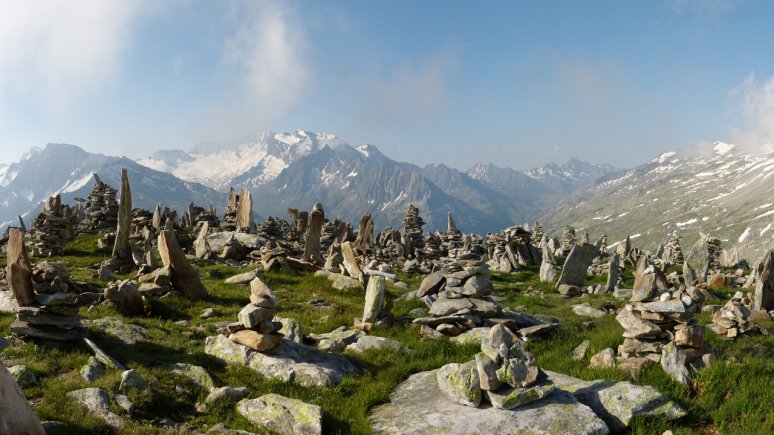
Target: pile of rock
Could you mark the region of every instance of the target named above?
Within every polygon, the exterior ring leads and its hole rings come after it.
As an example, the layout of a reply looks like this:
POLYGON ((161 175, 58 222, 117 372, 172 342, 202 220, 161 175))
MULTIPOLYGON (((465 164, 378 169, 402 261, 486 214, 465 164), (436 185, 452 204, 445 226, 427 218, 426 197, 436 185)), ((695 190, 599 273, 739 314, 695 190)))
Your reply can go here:
POLYGON ((273 292, 265 283, 261 277, 255 277, 250 284, 251 289, 250 302, 238 313, 238 321, 227 325, 230 333, 228 338, 235 343, 245 346, 259 352, 264 352, 275 348, 281 344, 284 336, 278 332, 282 327, 281 323, 272 321, 275 315, 276 305, 276 298, 273 292))
POLYGON ((149 232, 153 233, 158 228, 154 228, 153 224, 154 218, 154 213, 141 208, 134 208, 131 213, 131 223, 129 235, 130 239, 145 239, 144 235, 149 232))
POLYGON ((510 273, 519 270, 520 266, 533 265, 537 265, 541 263, 541 256, 538 250, 531 242, 531 233, 520 226, 512 226, 496 234, 489 234, 486 239, 486 247, 490 265, 493 269, 506 273, 510 273))
POLYGON ((683 264, 684 259, 684 255, 680 243, 680 236, 674 231, 670 236, 666 246, 665 247, 661 258, 666 265, 674 264, 683 264))
POLYGON ((750 332, 753 328, 749 323, 749 319, 752 313, 751 309, 752 305, 751 295, 740 292, 736 292, 728 302, 721 308, 713 314, 713 323, 709 326, 712 331, 720 336, 730 338, 736 338, 738 335, 750 332))
POLYGON ((416 251, 422 249, 424 245, 423 232, 424 221, 419 214, 419 209, 412 204, 409 204, 404 217, 403 222, 404 226, 401 234, 404 246, 404 255, 408 258, 416 258, 416 251))
POLYGON ((665 371, 676 380, 686 385, 690 384, 690 373, 687 366, 697 360, 711 358, 709 349, 704 342, 704 328, 693 319, 694 313, 700 312, 706 295, 696 286, 681 290, 673 288, 665 289, 666 279, 658 268, 650 266, 635 274, 635 283, 630 303, 619 312, 615 319, 624 327, 624 343, 618 347, 618 355, 626 360, 627 365, 643 365, 649 362, 660 362, 665 371))
POLYGON ((469 329, 482 325, 486 319, 496 317, 500 312, 500 307, 490 296, 492 288, 490 281, 490 273, 487 265, 472 261, 462 261, 446 265, 442 270, 429 274, 422 282, 416 296, 422 298, 429 308, 430 317, 417 318, 413 322, 421 325, 420 332, 423 336, 430 338, 437 338, 444 335, 451 336, 457 336, 469 329))
POLYGON ((575 228, 568 225, 563 228, 562 241, 561 249, 563 253, 563 255, 567 255, 572 247, 577 243, 576 234, 575 228))
POLYGON ((81 324, 81 320, 78 315, 79 303, 85 303, 96 300, 100 295, 92 293, 81 295, 77 284, 70 281, 70 274, 63 263, 43 262, 34 267, 31 274, 32 288, 34 289, 32 302, 21 304, 16 314, 18 319, 9 326, 13 336, 24 337, 30 337, 54 341, 79 341, 85 336, 86 331, 81 324))
POLYGON ((95 172, 94 177, 95 181, 85 207, 85 221, 81 222, 82 229, 86 231, 102 232, 105 231, 112 231, 116 228, 118 217, 118 212, 119 206, 117 200, 117 190, 102 182, 95 172))
POLYGON ((46 257, 54 255, 64 255, 64 244, 75 236, 74 229, 75 219, 70 206, 62 205, 60 194, 54 197, 50 197, 45 201, 44 209, 35 219, 32 223, 29 234, 32 240, 32 255, 38 257, 46 257))
POLYGON ((537 366, 535 358, 526 348, 525 343, 504 326, 498 325, 491 329, 481 344, 481 352, 476 355, 475 360, 465 364, 446 364, 435 374, 439 388, 452 402, 471 407, 478 407, 484 398, 496 409, 512 409, 543 398, 552 393, 555 388, 554 383, 545 380, 546 376, 537 366))
POLYGON ((721 260, 722 249, 721 246, 721 241, 719 238, 706 235, 700 233, 700 236, 706 240, 707 246, 710 256, 710 262, 709 267, 710 271, 720 271, 723 266, 721 260))

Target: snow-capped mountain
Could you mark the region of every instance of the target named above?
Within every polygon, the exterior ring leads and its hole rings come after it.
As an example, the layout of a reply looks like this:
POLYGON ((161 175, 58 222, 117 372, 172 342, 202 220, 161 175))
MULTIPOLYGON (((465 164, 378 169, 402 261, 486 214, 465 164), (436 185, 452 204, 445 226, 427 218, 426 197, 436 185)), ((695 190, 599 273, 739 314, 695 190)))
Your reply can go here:
POLYGON ((200 183, 218 190, 225 190, 234 185, 237 178, 247 186, 255 187, 275 179, 286 167, 299 158, 328 146, 335 147, 342 143, 337 137, 329 134, 308 132, 303 130, 299 130, 293 133, 275 133, 267 131, 246 136, 239 140, 223 144, 205 143, 199 144, 189 152, 177 150, 168 150, 160 151, 148 157, 138 160, 140 164, 159 171, 170 173, 181 179, 200 183))
POLYGON ((561 166, 552 162, 544 166, 524 171, 520 171, 508 168, 501 168, 494 165, 477 164, 467 171, 471 177, 510 192, 515 190, 526 193, 534 192, 551 193, 559 193, 563 194, 572 192, 593 182, 599 178, 617 170, 613 166, 606 164, 593 164, 582 161, 576 158, 572 158, 561 166))
POLYGON ((675 231, 683 237, 683 248, 686 252, 698 238, 700 231, 721 238, 723 248, 737 248, 742 255, 753 261, 774 245, 774 149, 745 150, 724 142, 716 142, 704 149, 664 152, 647 164, 603 178, 596 184, 580 191, 566 199, 543 218, 546 228, 551 227, 555 235, 560 233, 562 224, 574 225, 579 232, 588 231, 594 239, 606 232, 610 244, 630 234, 636 244, 653 252, 659 243, 666 243, 668 235, 675 231))
POLYGON ((89 153, 74 145, 60 144, 49 144, 43 149, 35 148, 25 155, 18 161, 0 170, 0 228, 18 224, 17 216, 22 214, 27 224, 43 207, 43 201, 51 195, 61 194, 65 203, 71 204, 75 197, 86 198, 91 191, 94 173, 98 174, 102 180, 116 189, 120 188, 120 168, 127 168, 132 190, 133 206, 152 209, 158 201, 174 209, 183 210, 190 201, 205 206, 214 205, 222 208, 226 200, 225 194, 199 184, 181 180, 167 173, 154 170, 138 164, 133 160, 123 157, 115 157, 89 153))

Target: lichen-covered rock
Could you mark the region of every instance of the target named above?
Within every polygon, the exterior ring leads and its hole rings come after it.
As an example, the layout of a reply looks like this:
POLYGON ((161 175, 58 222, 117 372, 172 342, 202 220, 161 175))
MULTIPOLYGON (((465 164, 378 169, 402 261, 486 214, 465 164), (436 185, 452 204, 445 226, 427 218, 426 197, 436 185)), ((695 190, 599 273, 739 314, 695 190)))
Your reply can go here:
POLYGON ((439 388, 446 397, 456 403, 467 406, 476 407, 480 404, 482 396, 478 372, 475 363, 470 363, 462 364, 453 363, 445 365, 438 370, 436 376, 439 388))
POLYGON ((93 320, 88 323, 95 329, 102 333, 110 335, 125 344, 129 345, 136 344, 137 342, 146 340, 146 330, 141 326, 129 323, 114 317, 106 317, 93 320))
POLYGON ((474 408, 457 404, 449 400, 440 392, 436 378, 437 369, 412 375, 391 393, 389 403, 374 407, 369 414, 369 420, 374 434, 384 434, 408 433, 417 434, 468 434, 472 433, 513 434, 531 433, 544 435, 585 434, 605 435, 609 433, 607 425, 587 406, 580 403, 570 394, 563 391, 557 391, 542 399, 511 410, 497 409, 493 407, 474 408))
POLYGON ((295 342, 284 340, 280 346, 265 352, 257 352, 231 341, 224 335, 206 337, 205 344, 205 353, 216 357, 230 363, 248 366, 265 377, 299 384, 307 387, 318 386, 328 386, 340 383, 344 376, 357 374, 358 370, 346 357, 339 355, 322 352, 314 348, 295 342))
POLYGON ((358 338, 357 342, 351 344, 346 347, 346 350, 358 353, 362 353, 369 350, 376 349, 387 349, 398 352, 402 352, 405 351, 402 344, 398 341, 389 339, 383 337, 367 335, 365 335, 358 338))
POLYGON ((215 388, 215 383, 211 376, 206 369, 200 366, 182 363, 176 363, 171 365, 169 369, 174 373, 183 376, 187 378, 200 387, 209 391, 215 388))
POLYGON ((22 388, 26 388, 38 385, 38 380, 34 373, 28 368, 24 365, 18 365, 7 368, 18 385, 22 388))
POLYGON ((532 386, 524 388, 513 388, 507 387, 494 391, 485 391, 488 400, 496 409, 511 409, 516 408, 543 398, 550 394, 554 391, 555 387, 552 382, 543 382, 532 386))
POLYGON ((124 392, 134 389, 142 390, 146 390, 150 388, 150 387, 147 383, 137 371, 133 369, 131 369, 122 373, 121 380, 119 387, 119 391, 124 392))
POLYGON ((110 400, 106 391, 100 388, 85 388, 67 393, 68 397, 78 402, 92 413, 101 418, 108 424, 114 428, 120 427, 123 422, 119 416, 109 410, 110 400))
POLYGON ((105 370, 103 364, 94 357, 92 355, 89 359, 86 365, 82 366, 80 370, 81 377, 87 382, 93 382, 104 375, 105 370))
POLYGON ((669 420, 673 420, 685 416, 686 412, 666 396, 653 387, 636 385, 626 381, 608 381, 604 380, 586 381, 555 372, 546 371, 547 376, 559 389, 572 393, 577 400, 593 409, 596 414, 606 422, 612 432, 618 432, 623 431, 634 417, 654 417, 669 420))
POLYGON ((282 327, 278 332, 284 335, 285 340, 292 341, 298 343, 303 343, 303 332, 301 324, 297 320, 290 318, 286 318, 275 316, 271 321, 281 323, 282 327))
POLYGON ((238 412, 253 423, 262 428, 275 432, 285 434, 312 435, 322 433, 322 412, 319 406, 313 405, 294 399, 275 394, 268 394, 255 399, 243 399, 236 406, 238 412))
POLYGON ((687 358, 685 352, 680 349, 672 342, 662 347, 661 365, 665 372, 671 376, 675 380, 689 387, 691 380, 690 373, 686 365, 686 360, 687 358))

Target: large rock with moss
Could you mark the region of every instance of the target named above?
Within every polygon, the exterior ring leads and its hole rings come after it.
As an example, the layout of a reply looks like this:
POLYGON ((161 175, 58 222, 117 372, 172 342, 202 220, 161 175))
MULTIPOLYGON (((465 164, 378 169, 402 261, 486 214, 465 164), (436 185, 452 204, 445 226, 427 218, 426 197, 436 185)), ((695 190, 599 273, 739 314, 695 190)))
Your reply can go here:
POLYGON ((281 345, 271 350, 264 352, 258 352, 233 342, 223 335, 206 337, 205 344, 205 353, 216 357, 229 363, 244 365, 249 367, 267 378, 296 383, 306 387, 319 386, 328 386, 340 383, 344 376, 357 374, 358 370, 347 358, 341 355, 326 353, 305 345, 287 340, 283 340, 281 345))
POLYGON ((238 412, 253 423, 263 429, 282 434, 314 435, 322 433, 322 413, 320 407, 276 394, 267 394, 255 399, 243 399, 236 406, 238 412))
POLYGON ((666 396, 651 386, 640 386, 624 381, 608 381, 604 380, 586 381, 555 372, 545 371, 550 380, 554 382, 557 388, 571 393, 580 402, 590 407, 601 418, 605 421, 610 429, 615 432, 623 431, 634 417, 652 417, 671 420, 685 416, 686 412, 666 396))
POLYGON ((453 363, 445 365, 438 370, 436 374, 439 389, 447 398, 456 403, 467 406, 476 407, 480 404, 482 396, 478 371, 474 361, 464 364, 453 363))
POLYGON ((369 414, 369 420, 374 434, 416 433, 427 434, 455 434, 484 433, 509 434, 608 434, 609 430, 606 424, 587 406, 580 403, 569 393, 559 390, 555 391, 547 397, 511 410, 497 409, 485 403, 479 408, 460 405, 448 400, 440 391, 436 378, 437 370, 413 374, 390 395, 390 402, 373 408, 369 414))

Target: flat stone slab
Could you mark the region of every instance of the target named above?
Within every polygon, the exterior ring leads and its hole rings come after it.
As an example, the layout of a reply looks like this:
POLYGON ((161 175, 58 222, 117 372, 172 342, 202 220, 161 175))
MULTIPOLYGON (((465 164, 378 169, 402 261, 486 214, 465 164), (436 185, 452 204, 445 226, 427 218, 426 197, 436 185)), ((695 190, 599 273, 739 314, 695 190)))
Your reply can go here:
POLYGON ((559 373, 549 371, 545 371, 550 380, 554 382, 557 388, 569 392, 580 402, 590 407, 601 418, 605 421, 610 429, 615 432, 623 431, 628 425, 632 418, 638 416, 651 416, 668 420, 680 418, 686 415, 685 411, 665 395, 652 386, 639 386, 626 381, 612 381, 602 380, 586 381, 559 373))
POLYGON ((478 408, 455 404, 444 396, 439 389, 436 378, 437 369, 412 375, 390 395, 390 402, 373 408, 369 414, 369 419, 374 434, 541 434, 608 434, 609 430, 606 424, 587 406, 580 403, 569 393, 559 390, 542 399, 511 410, 496 409, 484 403, 478 408))
POLYGON ((221 359, 229 363, 244 365, 249 367, 265 377, 299 384, 306 387, 335 385, 342 381, 345 376, 358 374, 358 370, 345 356, 327 353, 306 345, 283 339, 281 345, 269 351, 263 352, 258 352, 233 342, 223 335, 207 337, 205 341, 205 353, 221 359))

